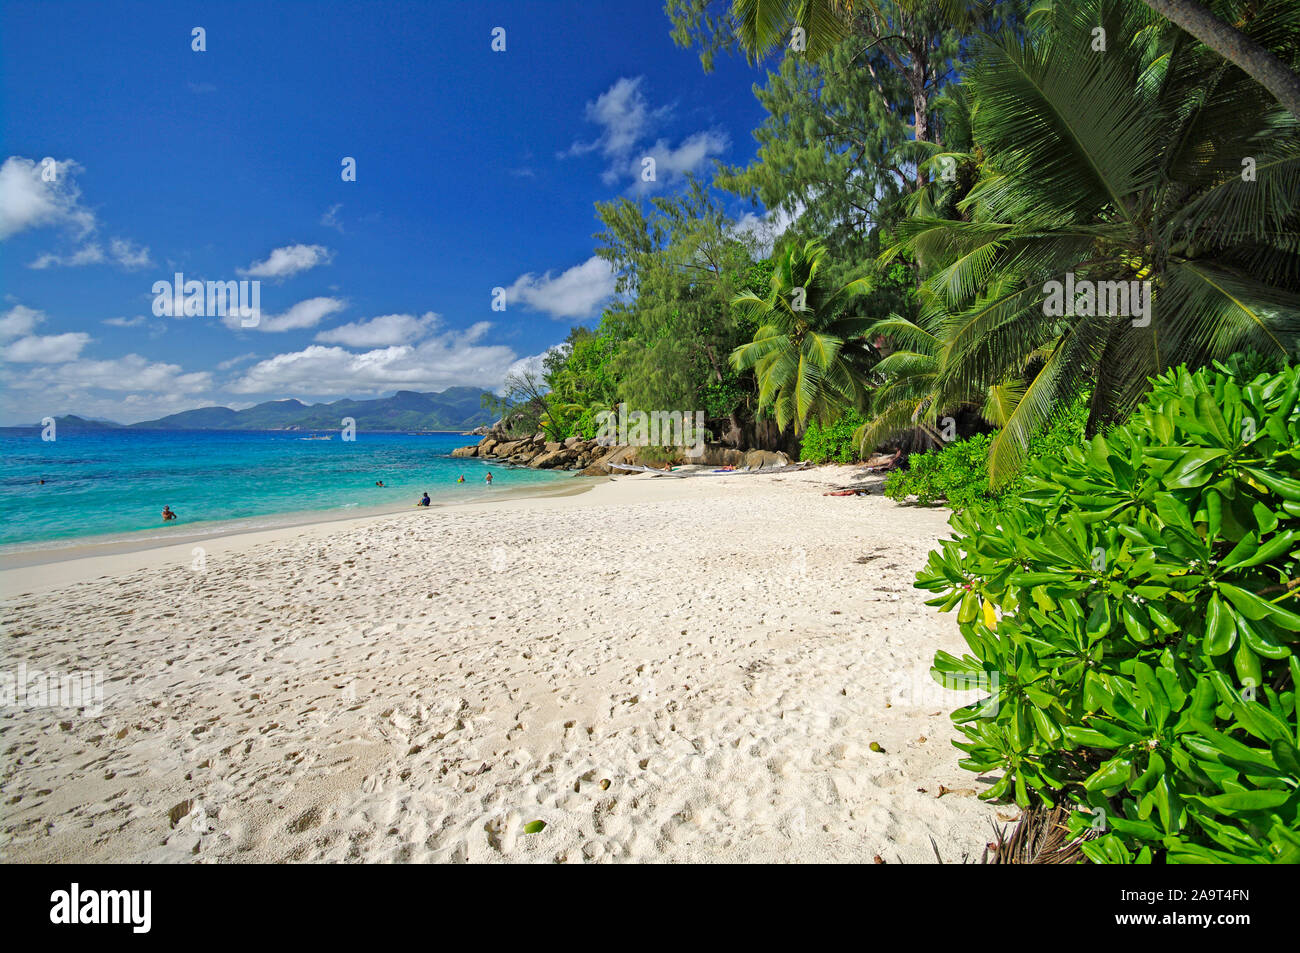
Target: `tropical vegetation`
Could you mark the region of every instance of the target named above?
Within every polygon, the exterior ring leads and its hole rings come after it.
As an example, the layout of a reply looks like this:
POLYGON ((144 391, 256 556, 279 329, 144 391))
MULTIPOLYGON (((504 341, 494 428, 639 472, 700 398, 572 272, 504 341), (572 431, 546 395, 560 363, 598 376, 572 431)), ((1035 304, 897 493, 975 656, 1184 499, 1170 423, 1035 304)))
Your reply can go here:
POLYGON ((814 461, 853 462, 883 448, 905 450, 909 467, 888 477, 886 492, 897 499, 952 506, 954 532, 917 580, 942 610, 955 609, 971 655, 936 657, 936 678, 997 683, 985 700, 958 711, 969 769, 1002 773, 987 796, 1072 807, 1093 861, 1300 860, 1295 643, 1300 626, 1300 460, 1295 362, 1300 335, 1300 7, 1291 0, 1004 0, 666 0, 674 39, 697 50, 706 71, 726 51, 770 67, 754 92, 765 111, 754 160, 690 182, 678 194, 598 203, 597 253, 615 272, 618 293, 594 327, 577 327, 537 370, 517 374, 499 413, 552 439, 594 435, 596 415, 623 402, 634 408, 705 408, 710 439, 734 447, 784 448, 814 461), (735 214, 735 201, 763 203, 765 214, 735 214))
POLYGON ((1127 423, 1029 465, 1019 508, 1000 512, 975 506, 953 516, 954 536, 932 555, 916 585, 937 594, 930 604, 954 610, 970 653, 959 658, 939 651, 931 673, 948 688, 982 688, 984 696, 953 713, 963 735, 964 768, 1002 774, 982 797, 1012 798, 1022 806, 1063 803, 1074 807, 1073 832, 1101 834, 1082 847, 1097 862, 1300 862, 1300 715, 1296 703, 1300 639, 1300 373, 1296 368, 1246 379, 1225 371, 1176 369, 1162 374, 1127 423))

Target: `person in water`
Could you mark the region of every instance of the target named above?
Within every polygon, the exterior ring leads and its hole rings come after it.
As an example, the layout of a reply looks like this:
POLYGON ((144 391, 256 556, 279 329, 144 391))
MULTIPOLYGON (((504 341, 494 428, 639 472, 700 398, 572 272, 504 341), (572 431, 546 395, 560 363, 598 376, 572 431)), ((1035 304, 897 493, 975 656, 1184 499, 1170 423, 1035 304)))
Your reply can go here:
POLYGON ((427 507, 431 505, 431 501, 427 492, 428 491, 424 492, 421 501, 416 505, 427 507))
POLYGON ((466 483, 465 478, 463 474, 461 474, 456 482, 461 483, 466 483))
POLYGON ((490 486, 493 481, 493 477, 492 472, 488 471, 485 477, 485 483, 490 486))
POLYGON ((170 510, 169 506, 165 505, 162 511, 162 518, 164 522, 174 520, 178 517, 174 512, 170 510))
POLYGON ((377 480, 375 486, 380 487, 384 487, 384 484, 382 480, 378 481, 377 480))

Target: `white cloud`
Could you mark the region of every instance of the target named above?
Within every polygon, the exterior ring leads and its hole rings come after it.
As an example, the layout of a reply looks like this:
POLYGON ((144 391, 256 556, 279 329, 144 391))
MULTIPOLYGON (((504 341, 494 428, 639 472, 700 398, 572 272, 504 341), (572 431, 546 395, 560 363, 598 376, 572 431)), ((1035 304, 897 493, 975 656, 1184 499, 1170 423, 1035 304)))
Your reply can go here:
POLYGON ((24 230, 49 226, 69 227, 81 237, 95 228, 95 215, 80 204, 80 191, 75 182, 75 176, 83 168, 73 160, 44 162, 11 155, 0 167, 0 241, 24 230))
POLYGON ((420 317, 408 314, 395 314, 380 316, 367 320, 345 324, 319 333, 314 337, 317 342, 357 348, 372 348, 415 343, 431 334, 439 326, 439 316, 430 311, 420 317))
POLYGON ((102 323, 109 326, 120 327, 136 327, 146 322, 147 318, 141 314, 132 318, 120 317, 105 319, 102 323))
POLYGON ((106 360, 93 360, 85 359, 59 365, 41 372, 53 387, 95 388, 119 392, 138 391, 165 391, 188 394, 207 389, 211 386, 211 376, 207 371, 186 373, 179 365, 151 361, 137 354, 129 354, 123 357, 106 360))
POLYGON ((257 278, 283 279, 318 266, 328 264, 332 261, 333 253, 323 246, 297 244, 274 249, 265 261, 251 263, 246 269, 239 269, 239 274, 257 278))
POLYGON ((62 256, 46 252, 28 264, 29 269, 43 270, 52 266, 61 267, 73 267, 103 263, 107 260, 101 245, 92 242, 79 249, 70 255, 62 256))
POLYGON ((13 363, 61 363, 75 360, 83 348, 92 340, 88 334, 81 332, 70 332, 58 335, 36 336, 28 336, 17 339, 0 350, 0 360, 13 363))
POLYGON ((748 237, 753 241, 757 252, 765 256, 770 254, 776 240, 804 213, 805 205, 801 202, 796 205, 795 211, 791 214, 780 207, 769 210, 760 216, 752 212, 746 212, 736 221, 735 230, 742 237, 748 237))
POLYGON ((211 389, 211 376, 206 372, 186 373, 177 365, 152 362, 140 355, 131 354, 112 360, 81 359, 61 364, 26 367, 5 364, 0 370, 0 416, 12 423, 30 423, 43 417, 69 413, 128 422, 147 419, 215 402, 196 396, 211 389))
POLYGON ((221 362, 216 365, 218 370, 228 370, 243 363, 256 358, 257 354, 253 352, 249 352, 221 362))
POLYGON ((358 352, 335 346, 312 345, 300 351, 278 355, 255 364, 227 389, 234 393, 335 397, 344 394, 376 394, 397 389, 440 390, 457 384, 497 388, 517 356, 508 346, 478 344, 491 325, 481 322, 463 331, 449 331, 416 345, 393 346, 358 352))
POLYGON ((44 313, 23 305, 16 305, 0 315, 0 342, 8 342, 0 351, 0 361, 27 364, 49 364, 67 362, 77 359, 81 351, 93 339, 83 331, 51 335, 35 335, 33 330, 46 319, 44 313))
MULTIPOLYGON (((11 155, 0 167, 0 241, 27 229, 55 226, 68 230, 78 242, 85 241, 98 227, 94 213, 80 203, 81 192, 74 179, 83 169, 75 160, 31 159, 11 155)), ((152 265, 149 249, 122 238, 114 237, 109 240, 107 252, 98 241, 90 241, 68 254, 44 253, 27 266, 39 270, 55 266, 77 266, 111 263, 130 270, 152 265)))
POLYGON ((554 352, 568 350, 568 344, 557 344, 541 353, 520 358, 512 363, 506 370, 506 374, 521 374, 530 373, 539 380, 545 371, 544 361, 554 352))
POLYGON ((42 270, 52 266, 72 267, 113 262, 129 271, 150 266, 152 262, 148 248, 137 245, 128 240, 114 237, 110 240, 108 253, 96 242, 90 242, 70 255, 62 256, 51 253, 43 254, 27 265, 31 269, 42 270))
POLYGON ((617 166, 607 170, 601 177, 608 184, 614 184, 625 174, 632 178, 637 189, 643 191, 650 191, 689 173, 698 171, 714 157, 723 154, 730 145, 728 136, 722 131, 707 130, 690 135, 676 147, 671 147, 665 139, 660 139, 644 150, 644 154, 633 157, 630 167, 619 171, 617 166), (653 158, 654 179, 644 182, 642 175, 646 158, 653 158))
POLYGON ((343 309, 347 305, 344 300, 328 297, 315 297, 297 303, 282 314, 274 315, 263 312, 257 325, 245 329, 242 323, 245 319, 234 310, 222 318, 223 323, 230 328, 274 333, 311 328, 317 325, 326 317, 343 309))
POLYGON ((594 101, 587 104, 585 114, 587 120, 600 126, 603 130, 596 140, 589 142, 576 141, 565 155, 580 155, 598 150, 607 157, 618 157, 626 155, 657 121, 661 120, 671 112, 671 107, 663 107, 658 110, 651 110, 641 88, 644 76, 622 77, 594 101))
POLYGON ((341 202, 330 207, 322 216, 320 220, 320 225, 336 229, 342 234, 344 230, 341 223, 338 218, 338 213, 342 207, 341 202))
POLYGON ((150 266, 152 263, 148 248, 136 245, 128 240, 113 237, 110 241, 110 254, 116 263, 127 269, 136 269, 150 266))
POLYGON ((23 305, 16 305, 0 316, 0 340, 29 335, 36 326, 44 320, 44 313, 23 305))
POLYGON ((636 192, 652 191, 701 168, 713 157, 724 153, 730 144, 728 136, 722 130, 706 130, 692 134, 673 147, 667 139, 661 137, 652 144, 644 142, 653 128, 672 113, 671 106, 651 110, 642 91, 643 77, 619 79, 604 93, 586 107, 586 119, 602 127, 600 135, 592 142, 576 141, 559 157, 578 156, 598 151, 610 161, 601 178, 607 186, 630 180, 636 192), (648 181, 642 178, 648 157, 654 159, 654 178, 648 181))
POLYGON ((594 256, 581 264, 568 269, 555 278, 549 271, 540 277, 530 273, 519 276, 506 290, 507 306, 520 303, 534 310, 545 312, 557 319, 590 317, 600 303, 615 292, 615 277, 608 263, 594 256))

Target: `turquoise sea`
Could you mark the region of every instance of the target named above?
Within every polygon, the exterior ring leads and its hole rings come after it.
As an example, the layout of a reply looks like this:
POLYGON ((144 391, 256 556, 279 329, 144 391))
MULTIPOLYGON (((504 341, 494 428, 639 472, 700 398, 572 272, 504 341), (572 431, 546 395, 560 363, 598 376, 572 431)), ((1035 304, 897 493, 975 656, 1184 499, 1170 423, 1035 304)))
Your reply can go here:
POLYGON ((452 459, 449 452, 478 439, 455 434, 430 435, 359 433, 347 443, 337 431, 330 440, 314 440, 305 432, 165 431, 108 430, 58 434, 55 441, 41 441, 39 429, 0 429, 0 552, 72 543, 181 538, 196 530, 254 529, 283 524, 310 514, 339 517, 366 510, 412 506, 426 490, 434 504, 480 499, 493 494, 574 478, 572 473, 493 466, 474 459, 452 459), (163 524, 160 515, 165 504, 178 514, 178 520, 163 524), (490 489, 483 482, 489 467, 495 479, 490 489))

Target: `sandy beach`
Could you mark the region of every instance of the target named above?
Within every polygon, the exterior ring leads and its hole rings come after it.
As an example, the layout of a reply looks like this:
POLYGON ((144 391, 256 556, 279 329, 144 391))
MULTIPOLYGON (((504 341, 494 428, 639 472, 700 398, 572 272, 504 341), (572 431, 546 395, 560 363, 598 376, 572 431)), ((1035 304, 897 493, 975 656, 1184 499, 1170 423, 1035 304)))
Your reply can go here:
POLYGON ((879 496, 826 497, 825 490, 858 478, 855 468, 824 467, 800 473, 683 479, 625 476, 574 495, 491 501, 206 540, 199 560, 188 544, 2 571, 3 671, 101 672, 104 704, 98 717, 61 707, 4 708, 0 856, 7 862, 669 862, 933 862, 932 837, 947 862, 979 854, 994 821, 1017 813, 974 798, 984 781, 959 768, 948 713, 968 696, 941 690, 926 674, 936 649, 963 650, 954 619, 927 608, 911 581, 935 541, 946 535, 946 510, 901 507, 879 496))

